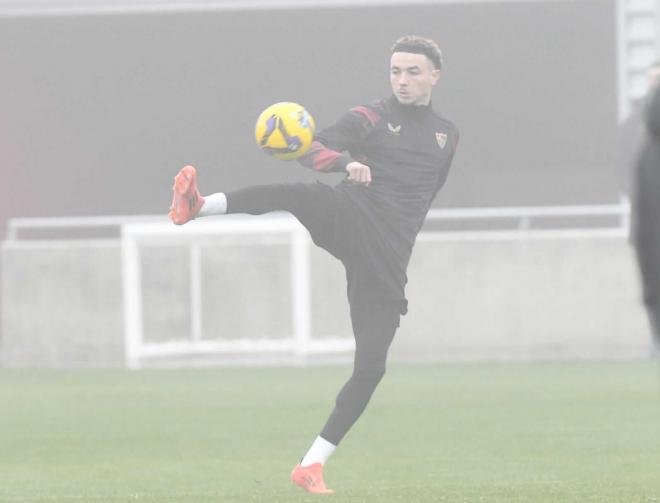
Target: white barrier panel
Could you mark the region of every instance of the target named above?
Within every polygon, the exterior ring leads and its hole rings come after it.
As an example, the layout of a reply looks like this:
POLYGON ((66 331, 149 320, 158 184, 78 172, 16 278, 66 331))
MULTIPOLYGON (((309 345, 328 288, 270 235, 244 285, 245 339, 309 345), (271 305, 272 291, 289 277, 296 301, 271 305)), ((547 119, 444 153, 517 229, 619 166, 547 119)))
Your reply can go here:
MULTIPOLYGON (((34 334, 52 331, 47 357, 33 360, 46 365, 66 365, 56 344, 66 345, 69 336, 90 349, 95 341, 84 340, 83 331, 97 333, 98 341, 116 338, 122 331, 101 334, 103 327, 115 327, 116 311, 99 309, 98 328, 80 305, 71 305, 60 292, 104 289, 114 293, 115 273, 123 322, 123 361, 132 368, 156 363, 235 362, 263 361, 301 363, 339 357, 349 361, 353 349, 342 268, 338 262, 312 245, 304 228, 289 214, 273 214, 261 217, 231 216, 203 219, 177 228, 162 217, 97 217, 86 219, 21 219, 11 221, 3 249, 4 291, 18 291, 18 295, 3 296, 4 363, 31 361, 28 353, 41 351, 38 340, 26 343, 34 334), (26 239, 23 234, 39 230, 96 227, 114 226, 121 230, 121 240, 80 240, 26 239), (115 246, 121 273, 98 269, 103 285, 94 276, 79 275, 79 285, 65 285, 76 272, 76 263, 94 259, 98 245, 103 247, 103 265, 115 246), (31 275, 35 269, 30 256, 43 263, 52 260, 53 287, 31 275), (49 294, 61 314, 44 314, 49 294), (24 286, 34 284, 46 292, 36 293, 24 286), (73 337, 78 324, 82 335, 73 337), (45 298, 43 306, 33 300, 45 298)), ((620 358, 645 356, 649 339, 638 290, 635 265, 627 243, 627 204, 590 207, 530 208, 490 208, 434 210, 428 215, 431 222, 514 219, 518 224, 494 230, 425 231, 420 233, 410 267, 407 291, 411 307, 392 348, 393 360, 447 360, 586 357, 620 358), (533 228, 547 217, 613 217, 621 224, 613 227, 533 228)), ((78 351, 79 364, 86 364, 82 351, 78 351)))

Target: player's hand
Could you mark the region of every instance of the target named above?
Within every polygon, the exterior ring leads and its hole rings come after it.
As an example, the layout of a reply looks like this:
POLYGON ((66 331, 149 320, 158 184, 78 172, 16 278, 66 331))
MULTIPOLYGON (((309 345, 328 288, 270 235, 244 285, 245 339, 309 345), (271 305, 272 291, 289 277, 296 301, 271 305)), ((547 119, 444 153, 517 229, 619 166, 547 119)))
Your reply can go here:
POLYGON ((358 183, 369 185, 372 181, 370 169, 369 167, 357 161, 353 161, 346 166, 346 170, 348 174, 348 180, 358 183))

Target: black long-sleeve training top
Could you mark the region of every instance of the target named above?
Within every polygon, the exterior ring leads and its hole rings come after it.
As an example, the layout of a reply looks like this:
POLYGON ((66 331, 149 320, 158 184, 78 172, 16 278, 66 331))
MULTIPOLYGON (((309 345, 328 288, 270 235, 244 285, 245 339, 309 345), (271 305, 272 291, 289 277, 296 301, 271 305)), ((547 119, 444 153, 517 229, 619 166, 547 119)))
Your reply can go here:
POLYGON ((318 133, 308 152, 299 160, 303 165, 318 171, 344 172, 349 162, 358 161, 370 167, 373 182, 367 186, 344 179, 335 189, 346 198, 347 211, 363 217, 362 227, 365 250, 379 275, 388 280, 386 291, 379 292, 378 296, 395 300, 405 300, 404 289, 407 279, 406 272, 415 240, 435 196, 445 182, 458 144, 459 134, 456 126, 429 106, 402 105, 392 96, 371 105, 355 107, 342 116, 335 124, 318 133))

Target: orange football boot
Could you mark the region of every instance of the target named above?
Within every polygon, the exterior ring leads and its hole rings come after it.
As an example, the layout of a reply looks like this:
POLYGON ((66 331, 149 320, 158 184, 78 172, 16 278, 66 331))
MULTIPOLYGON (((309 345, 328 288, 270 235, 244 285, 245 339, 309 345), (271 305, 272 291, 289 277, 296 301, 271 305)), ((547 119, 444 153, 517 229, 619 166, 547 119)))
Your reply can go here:
POLYGON ((172 204, 168 215, 172 222, 177 225, 181 225, 195 218, 203 205, 204 199, 200 194, 197 187, 196 171, 193 166, 188 165, 181 169, 174 179, 172 204))
POLYGON ((324 494, 332 494, 334 491, 326 487, 323 476, 323 465, 320 463, 316 463, 302 468, 298 463, 291 473, 291 481, 311 493, 324 494))

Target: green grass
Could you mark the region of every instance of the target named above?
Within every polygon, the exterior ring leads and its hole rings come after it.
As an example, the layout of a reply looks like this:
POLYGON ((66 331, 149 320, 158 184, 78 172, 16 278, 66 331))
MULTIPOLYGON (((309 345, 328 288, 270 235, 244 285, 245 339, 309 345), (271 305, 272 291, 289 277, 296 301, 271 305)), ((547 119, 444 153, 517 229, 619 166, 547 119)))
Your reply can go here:
POLYGON ((0 370, 0 502, 304 502, 325 499, 337 502, 600 502, 660 502, 660 396, 657 367, 652 363, 549 363, 545 364, 457 365, 391 368, 368 409, 325 468, 327 483, 337 491, 334 496, 311 497, 289 483, 287 475, 323 425, 337 391, 349 372, 348 368, 58 371, 0 370))

